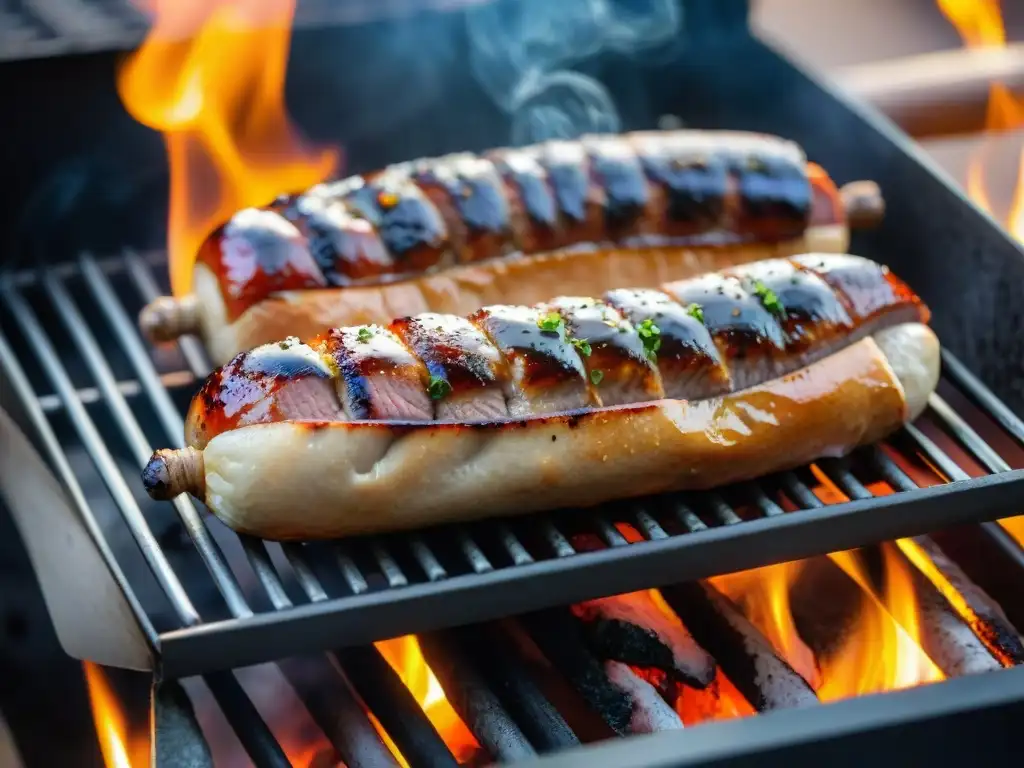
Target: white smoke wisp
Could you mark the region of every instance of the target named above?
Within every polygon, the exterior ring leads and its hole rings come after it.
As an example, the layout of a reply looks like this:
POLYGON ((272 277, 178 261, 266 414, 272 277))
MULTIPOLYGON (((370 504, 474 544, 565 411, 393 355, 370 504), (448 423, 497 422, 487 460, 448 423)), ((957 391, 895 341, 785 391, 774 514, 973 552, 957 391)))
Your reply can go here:
POLYGON ((490 98, 512 118, 512 144, 522 144, 557 138, 572 138, 587 133, 618 132, 621 127, 620 115, 606 87, 593 77, 572 69, 574 64, 607 50, 630 56, 663 45, 677 37, 683 24, 679 0, 519 0, 513 3, 499 1, 470 9, 466 15, 470 44, 470 63, 473 74, 490 98))

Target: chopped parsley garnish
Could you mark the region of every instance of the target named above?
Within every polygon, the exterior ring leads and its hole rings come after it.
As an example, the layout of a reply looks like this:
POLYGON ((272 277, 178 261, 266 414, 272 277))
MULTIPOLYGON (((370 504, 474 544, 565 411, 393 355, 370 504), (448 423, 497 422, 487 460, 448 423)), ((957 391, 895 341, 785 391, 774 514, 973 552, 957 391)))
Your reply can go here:
POLYGON ((373 337, 373 333, 369 327, 364 326, 359 328, 357 335, 358 341, 363 342, 367 342, 373 337))
POLYGON ((442 399, 450 393, 452 389, 450 383, 445 379, 435 375, 431 375, 429 380, 428 393, 433 400, 438 400, 442 399))
POLYGON ((754 280, 752 292, 758 297, 766 310, 778 316, 785 316, 785 308, 777 295, 760 280, 754 280))
POLYGON ((637 330, 644 348, 645 354, 651 361, 655 361, 657 352, 660 348, 662 343, 660 328, 649 317, 637 325, 637 330))
POLYGON ((586 339, 572 338, 568 340, 574 346, 581 356, 586 357, 590 356, 592 352, 592 348, 589 342, 586 339))
POLYGON ((537 324, 540 329, 545 332, 558 333, 562 327, 562 316, 556 311, 552 311, 538 318, 537 324))
POLYGON ((702 306, 697 303, 691 303, 686 308, 686 313, 702 324, 704 324, 705 320, 702 306))
POLYGON ((594 369, 590 371, 589 376, 590 380, 594 386, 598 386, 604 378, 604 373, 599 369, 594 369))

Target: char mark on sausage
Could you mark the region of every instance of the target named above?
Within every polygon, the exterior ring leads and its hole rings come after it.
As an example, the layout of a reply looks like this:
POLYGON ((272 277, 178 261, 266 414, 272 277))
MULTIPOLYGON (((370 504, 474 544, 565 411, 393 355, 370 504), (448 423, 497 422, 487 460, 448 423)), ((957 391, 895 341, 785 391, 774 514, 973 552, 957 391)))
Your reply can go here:
POLYGON ((485 307, 468 318, 432 313, 396 320, 390 327, 366 326, 338 329, 306 345, 293 340, 244 353, 213 374, 192 404, 190 444, 203 444, 212 434, 246 424, 263 421, 347 418, 351 420, 482 422, 652 401, 663 398, 701 400, 782 377, 884 328, 908 322, 927 322, 928 310, 905 284, 883 267, 859 257, 826 255, 764 261, 662 286, 662 290, 614 290, 603 298, 561 297, 533 307, 502 305, 485 307))

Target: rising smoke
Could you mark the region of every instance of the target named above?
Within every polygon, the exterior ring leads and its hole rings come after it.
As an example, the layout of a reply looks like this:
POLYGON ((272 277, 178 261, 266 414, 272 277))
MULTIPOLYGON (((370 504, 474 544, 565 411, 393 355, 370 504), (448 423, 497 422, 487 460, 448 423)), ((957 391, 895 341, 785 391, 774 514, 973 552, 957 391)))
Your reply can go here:
POLYGON ((606 87, 590 76, 572 68, 581 61, 607 50, 630 56, 666 44, 679 34, 683 20, 679 0, 522 0, 512 3, 498 1, 468 9, 466 15, 470 44, 470 64, 475 77, 493 101, 512 117, 511 142, 519 144, 554 138, 570 138, 586 133, 619 131, 622 127, 619 113, 606 87))

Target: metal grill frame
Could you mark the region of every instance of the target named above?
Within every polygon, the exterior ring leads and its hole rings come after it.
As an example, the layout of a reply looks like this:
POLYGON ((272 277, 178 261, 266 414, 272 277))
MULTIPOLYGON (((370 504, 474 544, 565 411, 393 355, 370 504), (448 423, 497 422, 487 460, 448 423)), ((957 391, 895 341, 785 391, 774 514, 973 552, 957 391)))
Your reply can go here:
MULTIPOLYGON (((108 278, 109 269, 125 268, 145 300, 155 295, 156 284, 146 259, 128 253, 120 264, 83 255, 75 266, 7 276, 0 282, 0 293, 55 387, 57 397, 93 459, 182 624, 181 628, 148 637, 163 676, 172 678, 227 669, 298 654, 355 645, 597 597, 710 576, 921 533, 960 523, 987 521, 1016 512, 1024 487, 1024 470, 1013 470, 936 394, 930 410, 993 475, 972 479, 913 425, 904 430, 919 450, 955 482, 919 490, 879 448, 868 451, 879 472, 902 492, 893 497, 874 497, 862 490, 845 503, 825 507, 793 472, 781 475, 780 484, 806 509, 787 515, 754 483, 747 488, 764 517, 742 523, 720 494, 700 494, 700 507, 710 510, 720 527, 699 526, 689 502, 694 495, 677 495, 675 515, 688 534, 671 536, 635 501, 624 515, 649 540, 631 546, 609 522, 609 514, 593 511, 593 529, 608 547, 597 552, 577 553, 558 529, 557 515, 537 518, 556 557, 536 562, 504 521, 497 522, 510 566, 497 569, 464 526, 453 529, 471 573, 445 578, 445 569, 416 533, 407 540, 428 579, 412 584, 387 548, 376 540, 371 549, 388 587, 371 592, 367 579, 342 550, 338 564, 352 594, 332 598, 297 543, 282 547, 309 603, 293 605, 262 541, 242 536, 245 553, 274 610, 255 613, 194 503, 182 497, 174 505, 233 618, 204 623, 165 557, 133 496, 80 400, 98 397, 111 411, 140 468, 152 452, 122 392, 135 388, 154 405, 169 439, 181 440, 182 420, 108 278), (37 279, 89 367, 98 391, 84 394, 75 391, 33 309, 20 290, 37 279), (136 385, 118 383, 64 284, 78 276, 83 280, 137 374, 136 385)), ((1024 427, 951 355, 945 354, 945 375, 973 401, 987 409, 1024 445, 1024 427)), ((0 364, 44 435, 48 430, 44 410, 58 407, 38 400, 6 340, 0 337, 0 364)), ((842 489, 864 488, 844 462, 821 462, 834 482, 842 489)), ((55 441, 43 440, 66 485, 76 484, 55 441)), ((196 363, 202 356, 195 348, 185 356, 196 363)), ((147 616, 139 615, 140 626, 149 626, 147 616)))

